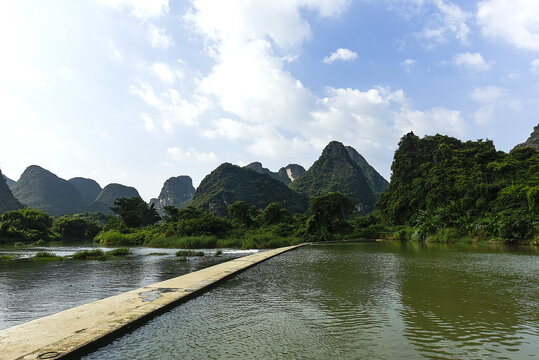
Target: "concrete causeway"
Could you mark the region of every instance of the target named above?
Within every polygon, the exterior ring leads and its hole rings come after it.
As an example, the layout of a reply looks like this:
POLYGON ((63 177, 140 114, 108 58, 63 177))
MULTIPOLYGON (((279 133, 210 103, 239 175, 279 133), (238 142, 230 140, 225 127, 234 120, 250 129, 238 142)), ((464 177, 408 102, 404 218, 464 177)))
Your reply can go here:
POLYGON ((270 250, 239 258, 191 273, 73 308, 0 331, 0 358, 7 360, 76 358, 128 331, 135 328, 152 317, 163 312, 203 291, 209 286, 272 257, 301 246, 297 245, 270 250))

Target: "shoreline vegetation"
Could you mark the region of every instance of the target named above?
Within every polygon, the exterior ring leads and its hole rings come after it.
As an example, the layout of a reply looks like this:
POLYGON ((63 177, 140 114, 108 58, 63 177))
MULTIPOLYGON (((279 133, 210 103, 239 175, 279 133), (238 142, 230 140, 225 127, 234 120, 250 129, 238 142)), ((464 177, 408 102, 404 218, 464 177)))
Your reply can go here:
POLYGON ((358 212, 358 205, 341 192, 329 192, 324 195, 310 198, 308 210, 303 213, 292 213, 279 203, 271 203, 261 210, 241 200, 228 205, 226 216, 217 216, 210 211, 190 206, 181 209, 171 206, 164 206, 164 217, 160 217, 153 204, 149 205, 139 197, 117 199, 111 209, 114 214, 87 213, 54 218, 42 211, 30 208, 4 212, 0 218, 0 244, 12 244, 16 246, 42 245, 55 241, 66 243, 89 240, 106 247, 144 246, 157 248, 206 249, 232 248, 249 249, 274 248, 308 242, 318 242, 347 239, 382 239, 388 241, 406 241, 422 243, 493 243, 539 245, 539 152, 531 148, 519 148, 507 153, 496 150, 492 142, 480 140, 463 142, 451 137, 439 135, 420 138, 411 133, 402 137, 394 156, 391 180, 387 188, 380 196, 373 211, 365 215, 358 212))

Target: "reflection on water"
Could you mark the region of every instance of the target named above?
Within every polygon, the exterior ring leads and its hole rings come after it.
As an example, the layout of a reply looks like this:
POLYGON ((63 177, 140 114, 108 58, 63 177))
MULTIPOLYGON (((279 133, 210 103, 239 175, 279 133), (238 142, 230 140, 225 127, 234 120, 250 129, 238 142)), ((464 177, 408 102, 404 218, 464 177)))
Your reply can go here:
POLYGON ((36 249, 21 248, 0 248, 0 254, 6 254, 19 258, 16 260, 0 261, 0 329, 9 327, 70 308, 188 273, 202 268, 245 255, 252 252, 225 249, 222 256, 216 257, 212 256, 215 250, 204 250, 207 256, 192 258, 187 261, 181 261, 174 256, 176 249, 131 248, 133 255, 120 259, 101 261, 84 261, 68 260, 57 262, 35 262, 27 259, 39 251, 45 250, 62 256, 66 256, 90 247, 52 247, 36 249), (148 256, 152 252, 168 253, 164 256, 148 256))
POLYGON ((233 358, 256 359, 284 358, 289 359, 478 359, 485 358, 508 359, 532 358, 539 354, 539 258, 534 250, 522 250, 432 246, 424 247, 405 244, 351 244, 347 243, 304 247, 271 259, 240 274, 208 292, 151 321, 144 326, 90 355, 85 359, 132 359, 136 358, 169 359, 233 358))

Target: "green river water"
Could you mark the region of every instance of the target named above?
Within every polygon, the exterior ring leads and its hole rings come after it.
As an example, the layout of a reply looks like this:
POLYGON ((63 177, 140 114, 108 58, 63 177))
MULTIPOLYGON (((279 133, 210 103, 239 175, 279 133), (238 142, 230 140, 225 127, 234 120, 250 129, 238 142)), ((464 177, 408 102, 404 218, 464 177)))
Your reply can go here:
POLYGON ((395 243, 341 243, 306 246, 278 256, 245 271, 201 295, 148 322, 143 326, 89 355, 84 359, 427 359, 533 359, 539 357, 539 259, 537 248, 473 247, 433 245, 429 246, 395 243))

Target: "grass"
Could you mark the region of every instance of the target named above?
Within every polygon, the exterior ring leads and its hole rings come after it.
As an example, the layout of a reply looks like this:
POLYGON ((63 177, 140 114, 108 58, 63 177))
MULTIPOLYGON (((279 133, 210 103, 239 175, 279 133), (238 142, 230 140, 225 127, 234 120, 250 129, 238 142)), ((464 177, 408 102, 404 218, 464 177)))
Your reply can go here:
POLYGON ((168 255, 168 253, 158 252, 153 252, 151 253, 150 253, 146 256, 163 256, 168 255))
POLYGON ((185 250, 181 250, 177 252, 176 251, 176 256, 179 257, 190 257, 199 256, 203 256, 205 255, 204 252, 200 251, 185 250))
POLYGON ((215 251, 214 255, 215 257, 219 256, 223 254, 222 250, 219 249, 215 251))
POLYGON ((61 261, 65 259, 66 258, 57 255, 53 253, 44 251, 40 251, 35 254, 33 258, 34 260, 47 261, 61 261))
POLYGON ((8 260, 13 260, 14 258, 14 256, 8 255, 3 254, 5 255, 0 255, 0 261, 5 260, 3 261, 8 260))
POLYGON ((208 248, 216 248, 217 246, 218 240, 216 236, 177 236, 173 235, 168 237, 157 237, 150 240, 146 240, 143 244, 143 246, 159 248, 181 248, 185 249, 208 248))
POLYGON ((132 254, 131 253, 130 249, 126 248, 119 248, 106 252, 105 254, 108 256, 118 257, 122 256, 126 256, 130 254, 132 254))
POLYGON ((101 249, 87 250, 80 251, 75 253, 72 257, 77 260, 106 260, 114 258, 128 255, 132 252, 127 248, 121 248, 105 252, 101 249))

